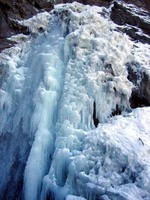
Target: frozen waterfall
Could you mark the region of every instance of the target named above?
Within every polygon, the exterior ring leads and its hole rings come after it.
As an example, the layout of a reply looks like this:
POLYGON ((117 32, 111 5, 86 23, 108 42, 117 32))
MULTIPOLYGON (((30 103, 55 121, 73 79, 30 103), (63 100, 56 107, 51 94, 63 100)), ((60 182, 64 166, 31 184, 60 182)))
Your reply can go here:
MULTIPOLYGON (((0 139, 5 142, 5 147, 0 143, 2 162, 0 168, 1 184, 0 182, 1 199, 8 199, 4 195, 11 180, 10 174, 15 177, 15 168, 21 169, 13 182, 17 191, 19 176, 22 176, 22 191, 20 198, 27 200, 47 200, 51 199, 60 200, 135 200, 150 199, 150 161, 149 157, 150 147, 150 108, 140 108, 133 111, 130 107, 129 99, 134 86, 128 79, 127 63, 137 62, 144 70, 148 70, 147 55, 140 55, 141 49, 125 35, 117 31, 116 26, 109 20, 108 11, 104 8, 85 6, 77 3, 57 5, 50 13, 42 13, 30 19, 20 22, 29 27, 32 36, 18 35, 10 38, 19 42, 16 46, 4 51, 1 55, 0 93, 0 139)), ((13 191, 9 188, 9 199, 13 196, 13 191)), ((145 45, 144 48, 150 48, 145 45)))

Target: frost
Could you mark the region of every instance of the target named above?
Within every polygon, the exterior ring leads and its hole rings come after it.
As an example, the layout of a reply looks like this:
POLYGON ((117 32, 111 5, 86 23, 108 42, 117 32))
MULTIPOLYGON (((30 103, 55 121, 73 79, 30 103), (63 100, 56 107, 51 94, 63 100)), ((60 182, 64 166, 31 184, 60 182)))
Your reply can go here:
POLYGON ((22 21, 20 21, 18 22, 25 26, 29 27, 29 29, 32 34, 36 33, 41 30, 43 30, 43 31, 47 28, 50 23, 51 19, 51 15, 47 12, 42 12, 44 13, 40 13, 35 16, 32 17, 32 18, 22 21))

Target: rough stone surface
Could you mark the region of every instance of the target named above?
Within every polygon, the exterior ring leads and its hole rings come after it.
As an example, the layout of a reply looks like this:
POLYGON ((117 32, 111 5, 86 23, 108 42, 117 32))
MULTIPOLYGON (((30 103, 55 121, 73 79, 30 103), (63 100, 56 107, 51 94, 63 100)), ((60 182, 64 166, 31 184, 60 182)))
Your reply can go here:
POLYGON ((20 20, 31 17, 37 13, 38 12, 43 12, 41 11, 46 10, 48 11, 52 9, 52 5, 49 1, 48 3, 46 0, 37 1, 39 0, 30 1, 32 0, 0 0, 0 51, 1 51, 6 48, 11 46, 12 43, 5 38, 7 38, 14 34, 19 33, 29 34, 27 27, 22 26, 18 24, 16 20, 20 20))
MULTIPOLYGON (((132 69, 135 68, 137 64, 138 63, 129 63, 131 64, 127 64, 128 74, 128 79, 133 83, 135 87, 133 89, 132 94, 130 99, 130 103, 132 108, 142 107, 146 106, 150 106, 150 77, 146 72, 146 71, 139 70, 136 71, 132 69)), ((136 68, 138 69, 138 67, 136 68)))
MULTIPOLYGON (((53 4, 51 2, 47 2, 47 0, 40 0, 42 1, 34 0, 35 1, 29 0, 0 0, 0 40, 4 37, 8 37, 13 34, 17 32, 25 32, 24 28, 20 26, 21 27, 16 27, 14 20, 20 20, 26 18, 28 18, 32 16, 38 12, 45 10, 49 11, 53 8, 53 4)), ((114 21, 120 23, 120 22, 125 23, 133 24, 134 22, 132 21, 136 21, 135 24, 139 23, 139 19, 137 18, 131 19, 131 14, 122 7, 118 6, 119 5, 115 1, 113 10, 112 17, 114 21), (126 14, 130 16, 130 20, 128 16, 128 22, 127 19, 126 14), (121 14, 121 19, 117 16, 121 14)), ((114 1, 110 0, 92 0, 94 1, 88 0, 78 0, 76 1, 85 4, 103 6, 109 7, 108 6, 114 1)), ((141 1, 137 0, 124 0, 128 3, 132 3, 137 5, 141 7, 141 6, 150 10, 150 2, 148 2, 148 0, 141 1)), ((63 3, 72 2, 75 0, 69 0, 71 1, 65 0, 57 0, 54 2, 59 3, 63 3)), ((144 30, 147 29, 147 24, 146 24, 141 21, 140 22, 140 26, 142 26, 144 30)))
MULTIPOLYGON (((53 8, 53 4, 44 0, 39 1, 37 0, 31 1, 33 0, 0 0, 0 51, 11 46, 13 44, 5 38, 9 37, 16 33, 21 33, 28 34, 28 29, 18 24, 15 20, 20 20, 26 18, 28 18, 32 16, 38 12, 45 10, 49 11, 53 8)), ((122 27, 121 31, 126 32, 129 36, 135 40, 141 40, 139 41, 146 43, 144 42, 150 43, 150 38, 146 35, 138 35, 138 29, 136 29, 136 26, 140 27, 143 31, 149 35, 150 35, 150 27, 148 23, 142 20, 138 17, 133 16, 133 14, 128 10, 121 5, 116 2, 115 1, 112 11, 111 17, 113 21, 119 24, 124 24, 126 23, 130 25, 134 25, 134 27, 131 27, 127 29, 123 28, 122 27)), ((85 4, 93 5, 104 6, 108 7, 113 1, 111 0, 78 0, 76 1, 85 4)), ((147 0, 142 1, 138 0, 125 0, 125 2, 130 3, 132 3, 136 5, 150 10, 150 2, 147 0)), ((56 3, 63 3, 72 2, 75 0, 57 0, 56 3)))
POLYGON ((113 21, 119 25, 123 25, 123 27, 119 29, 124 32, 128 35, 134 40, 141 41, 139 42, 146 43, 150 43, 150 21, 147 20, 147 19, 149 15, 148 11, 140 10, 136 9, 136 7, 127 7, 120 3, 114 2, 114 6, 112 7, 111 18, 113 21))
POLYGON ((133 4, 141 8, 141 7, 149 11, 150 11, 150 1, 148 0, 124 0, 125 2, 129 4, 133 4))

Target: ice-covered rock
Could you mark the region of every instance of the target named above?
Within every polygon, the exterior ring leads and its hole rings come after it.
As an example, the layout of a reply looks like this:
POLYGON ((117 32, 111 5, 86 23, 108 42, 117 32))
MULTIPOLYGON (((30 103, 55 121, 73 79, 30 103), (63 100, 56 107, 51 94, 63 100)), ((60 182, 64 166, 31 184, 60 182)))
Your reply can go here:
MULTIPOLYGON (((21 177, 24 171, 24 179, 20 186, 24 200, 51 199, 61 200, 80 199, 94 200, 99 199, 123 199, 130 200, 134 198, 150 199, 150 168, 149 157, 150 145, 149 141, 150 137, 149 119, 150 109, 146 108, 131 110, 129 100, 135 83, 128 80, 128 71, 127 67, 136 61, 139 67, 148 71, 149 65, 147 55, 149 45, 143 45, 146 51, 142 50, 141 46, 137 47, 127 36, 116 31, 116 25, 103 15, 105 8, 86 6, 77 3, 57 5, 51 13, 43 13, 21 23, 29 27, 32 34, 23 38, 22 34, 12 38, 14 41, 19 40, 19 45, 3 52, 0 59, 1 64, 0 113, 0 119, 1 123, 0 130, 2 140, 0 153, 3 164, 0 171, 3 176, 0 186, 1 199, 15 199, 15 192, 19 190, 9 186, 10 178, 15 176, 15 168, 19 168, 21 177), (17 164, 18 156, 23 158, 17 164), (11 150, 6 153, 10 143, 11 150), (6 148, 2 147, 5 140, 6 148), (145 55, 140 57, 140 52, 145 55), (6 169, 3 174, 4 164, 6 169), (24 155, 26 150, 28 154, 24 155), (9 144, 10 137, 12 138, 9 144)), ((18 186, 19 177, 12 181, 18 186)))

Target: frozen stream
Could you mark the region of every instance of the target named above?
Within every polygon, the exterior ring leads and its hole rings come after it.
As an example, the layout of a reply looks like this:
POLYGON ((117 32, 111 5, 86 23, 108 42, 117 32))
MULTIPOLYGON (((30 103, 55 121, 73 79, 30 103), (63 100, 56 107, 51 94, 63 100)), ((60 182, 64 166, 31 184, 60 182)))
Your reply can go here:
POLYGON ((134 86, 128 79, 127 63, 138 63, 142 70, 149 71, 148 56, 149 46, 140 44, 135 47, 133 42, 126 36, 116 30, 116 26, 108 19, 107 10, 103 8, 84 6, 77 3, 62 5, 57 5, 51 13, 41 13, 28 20, 21 22, 28 26, 32 34, 28 37, 19 35, 11 39, 18 40, 19 44, 1 54, 0 105, 0 155, 1 159, 0 172, 0 199, 12 199, 16 198, 28 200, 107 200, 150 200, 150 159, 149 155, 150 149, 150 107, 131 110, 129 100, 134 86))

